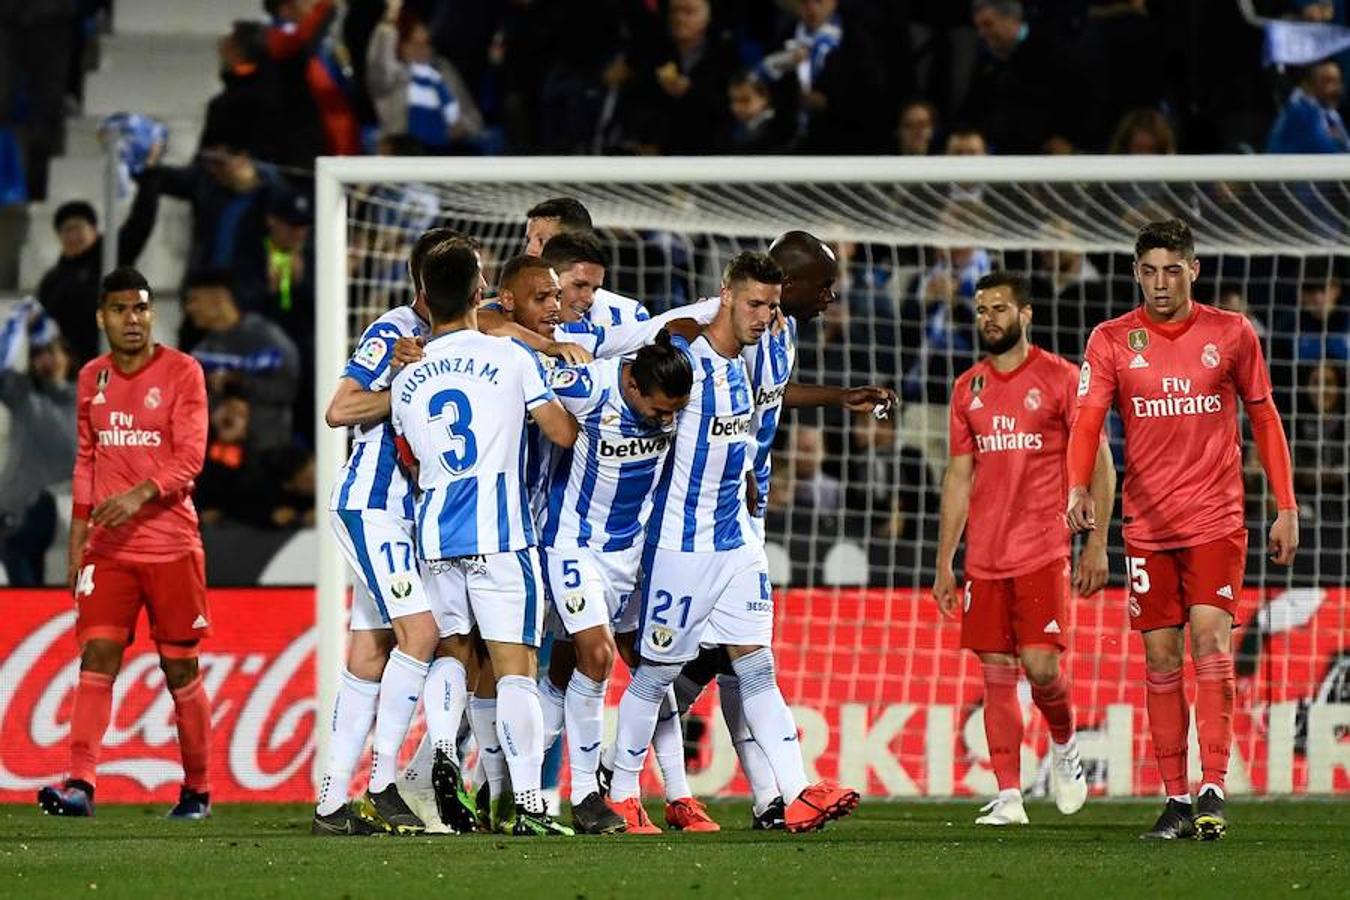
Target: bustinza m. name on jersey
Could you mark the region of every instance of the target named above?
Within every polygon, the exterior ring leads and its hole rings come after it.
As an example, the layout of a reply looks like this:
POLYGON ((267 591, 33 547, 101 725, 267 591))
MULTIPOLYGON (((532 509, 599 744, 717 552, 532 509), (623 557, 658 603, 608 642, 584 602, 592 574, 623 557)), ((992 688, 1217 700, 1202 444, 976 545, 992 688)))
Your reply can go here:
MULTIPOLYGON (((414 514, 411 486, 398 466, 392 425, 387 420, 375 424, 355 426, 352 430, 353 440, 352 452, 339 474, 330 497, 330 510, 387 510, 410 520, 414 514)), ((423 336, 430 329, 410 306, 401 306, 384 313, 367 328, 342 374, 371 391, 387 390, 394 374, 390 365, 394 357, 394 345, 399 338, 423 336)))
POLYGON ((675 429, 652 424, 639 417, 625 401, 621 387, 622 361, 616 359, 599 361, 583 367, 555 369, 550 384, 564 407, 575 416, 580 427, 575 447, 557 452, 558 457, 550 478, 547 507, 542 525, 541 544, 546 547, 591 547, 605 552, 627 549, 638 541, 650 510, 649 499, 660 466, 672 442, 675 429))
POLYGON ((688 406, 677 416, 675 444, 667 457, 654 495, 646 542, 662 548, 690 552, 718 551, 738 548, 754 538, 745 504, 745 477, 753 452, 753 402, 745 360, 740 355, 729 359, 718 354, 704 336, 687 346, 695 376, 688 406))
POLYGON ((521 550, 536 543, 525 486, 526 413, 555 398, 532 351, 519 342, 466 329, 439 335, 427 341, 424 358, 399 372, 392 383, 392 419, 395 432, 403 437, 419 464, 416 527, 420 558, 434 560, 521 550))

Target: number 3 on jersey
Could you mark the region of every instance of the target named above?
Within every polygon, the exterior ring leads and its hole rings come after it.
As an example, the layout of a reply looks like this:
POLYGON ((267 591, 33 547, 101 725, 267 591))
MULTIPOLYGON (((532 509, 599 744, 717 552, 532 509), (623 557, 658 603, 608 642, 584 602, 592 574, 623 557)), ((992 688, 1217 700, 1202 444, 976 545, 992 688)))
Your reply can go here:
POLYGON ((459 475, 472 468, 476 462, 478 453, 475 437, 470 428, 472 420, 472 410, 468 399, 464 392, 454 389, 440 391, 432 396, 428 404, 429 420, 434 423, 448 417, 447 430, 451 440, 451 448, 441 454, 441 462, 452 475, 459 475))

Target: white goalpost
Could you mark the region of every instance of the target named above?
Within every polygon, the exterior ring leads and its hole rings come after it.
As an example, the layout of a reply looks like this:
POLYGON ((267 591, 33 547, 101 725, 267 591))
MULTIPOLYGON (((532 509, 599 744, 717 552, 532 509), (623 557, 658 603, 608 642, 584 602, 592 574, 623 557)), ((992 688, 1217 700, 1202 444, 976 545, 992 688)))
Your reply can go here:
MULTIPOLYGON (((322 416, 356 338, 371 319, 410 298, 403 267, 413 239, 432 224, 453 226, 482 240, 488 277, 523 245, 525 210, 548 197, 571 196, 586 204, 610 260, 605 287, 643 301, 653 313, 715 292, 721 265, 740 249, 762 249, 783 230, 804 229, 835 245, 844 274, 837 308, 803 329, 797 381, 891 385, 906 401, 892 423, 863 422, 830 411, 789 416, 780 430, 769 540, 775 586, 791 587, 778 608, 783 684, 822 765, 871 780, 874 792, 943 794, 980 787, 978 766, 950 760, 952 742, 968 738, 964 663, 937 663, 937 650, 956 656, 955 639, 924 618, 936 539, 937 481, 946 460, 945 387, 976 354, 964 303, 978 274, 1003 267, 1029 274, 1033 285, 1033 340, 1076 361, 1092 326, 1135 305, 1129 262, 1136 230, 1145 221, 1179 216, 1192 225, 1202 263, 1198 299, 1243 309, 1259 323, 1299 468, 1303 460, 1304 548, 1292 575, 1263 561, 1264 531, 1253 533, 1248 578, 1254 612, 1248 633, 1264 636, 1253 657, 1264 725, 1299 729, 1287 755, 1271 750, 1250 773, 1254 790, 1319 783, 1303 753, 1331 753, 1318 736, 1333 724, 1307 696, 1336 674, 1322 665, 1327 646, 1350 648, 1344 588, 1350 535, 1343 487, 1317 466, 1334 467, 1342 438, 1313 426, 1337 414, 1315 397, 1325 380, 1339 378, 1344 418, 1345 364, 1333 325, 1308 326, 1312 296, 1350 278, 1350 162, 1334 156, 1165 157, 705 158, 321 158, 317 167, 316 453, 318 496, 323 503, 349 448, 345 430, 327 428, 322 416), (897 704, 929 710, 922 722, 894 722, 893 765, 873 757, 864 738, 883 726, 897 704), (1287 641, 1298 660, 1281 659, 1270 640, 1287 641), (1317 630, 1313 639, 1289 636, 1300 628, 1317 630)), ((1101 785, 1110 793, 1132 793, 1150 776, 1122 692, 1129 652, 1113 615, 1084 603, 1075 625, 1085 636, 1076 664, 1100 732, 1101 785)), ((317 770, 345 649, 345 602, 351 579, 322 513, 317 534, 317 770)), ((1256 469, 1249 481, 1249 526, 1263 520, 1266 496, 1256 469)), ((1120 552, 1113 542, 1113 574, 1120 578, 1120 552)))

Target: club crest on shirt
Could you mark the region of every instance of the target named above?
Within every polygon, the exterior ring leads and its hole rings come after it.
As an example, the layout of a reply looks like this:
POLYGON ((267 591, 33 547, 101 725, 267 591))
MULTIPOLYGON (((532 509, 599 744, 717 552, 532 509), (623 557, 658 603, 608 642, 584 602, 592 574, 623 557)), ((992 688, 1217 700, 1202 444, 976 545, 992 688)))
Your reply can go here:
POLYGON ((94 405, 100 405, 106 402, 104 392, 109 382, 110 376, 110 372, 107 368, 99 372, 96 378, 96 393, 91 402, 94 405))
POLYGON ((412 593, 413 588, 410 579, 402 577, 392 581, 390 587, 390 591, 394 598, 402 600, 408 598, 412 593))
POLYGON ((584 592, 578 591, 564 595, 564 607, 569 614, 575 615, 584 610, 586 603, 584 592))
POLYGON ((1135 352, 1140 352, 1146 349, 1149 344, 1149 339, 1147 330, 1142 328, 1131 330, 1128 334, 1127 341, 1128 347, 1135 352))
POLYGON ((147 392, 144 399, 144 404, 147 409, 157 409, 162 400, 160 388, 156 387, 151 387, 147 392))
POLYGON ((972 395, 978 397, 982 391, 985 384, 985 377, 982 373, 973 377, 970 384, 970 390, 972 395))
POLYGON ((1212 369, 1217 368, 1220 362, 1220 356, 1219 351, 1216 345, 1212 343, 1208 343, 1203 346, 1201 357, 1202 364, 1207 368, 1212 369))
POLYGON ((1024 405, 1027 410, 1032 411, 1036 411, 1041 407, 1042 401, 1042 396, 1039 388, 1033 387, 1029 389, 1024 398, 1024 405))

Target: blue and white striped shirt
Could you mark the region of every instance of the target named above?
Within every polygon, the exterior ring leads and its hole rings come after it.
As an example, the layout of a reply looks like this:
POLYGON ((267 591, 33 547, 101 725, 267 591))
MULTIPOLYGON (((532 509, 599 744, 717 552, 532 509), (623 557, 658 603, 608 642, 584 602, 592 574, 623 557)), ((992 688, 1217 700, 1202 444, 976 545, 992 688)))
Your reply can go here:
MULTIPOLYGON (((352 452, 339 473, 330 497, 330 510, 387 510, 411 521, 414 511, 412 493, 407 479, 398 465, 392 425, 387 420, 371 425, 355 426, 352 430, 352 452)), ((371 391, 387 390, 392 376, 390 367, 395 343, 400 337, 417 337, 427 333, 429 326, 408 306, 400 306, 385 313, 367 328, 342 374, 371 391)))
POLYGON ((558 368, 550 382, 562 405, 575 416, 580 427, 575 446, 559 452, 549 481, 548 506, 542 523, 541 546, 588 547, 607 552, 628 549, 640 540, 650 509, 649 498, 675 432, 674 424, 666 428, 643 419, 629 405, 621 392, 623 361, 613 358, 574 368, 558 368))
POLYGON ((769 328, 756 344, 746 347, 742 353, 750 378, 755 407, 752 423, 752 433, 755 446, 752 467, 757 487, 757 500, 754 512, 755 517, 763 517, 767 508, 772 464, 772 447, 781 418, 784 395, 797 357, 797 321, 785 315, 783 325, 769 328))

